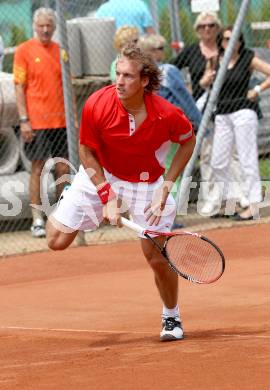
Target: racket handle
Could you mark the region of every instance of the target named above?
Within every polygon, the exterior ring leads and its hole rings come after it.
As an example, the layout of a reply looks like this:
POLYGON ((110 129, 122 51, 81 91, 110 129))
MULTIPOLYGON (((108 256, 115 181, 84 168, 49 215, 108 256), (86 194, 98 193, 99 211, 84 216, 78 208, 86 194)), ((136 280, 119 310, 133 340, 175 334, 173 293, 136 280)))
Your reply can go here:
POLYGON ((129 220, 123 217, 121 217, 121 220, 124 226, 127 227, 132 230, 143 235, 145 229, 144 229, 140 226, 132 221, 129 220))

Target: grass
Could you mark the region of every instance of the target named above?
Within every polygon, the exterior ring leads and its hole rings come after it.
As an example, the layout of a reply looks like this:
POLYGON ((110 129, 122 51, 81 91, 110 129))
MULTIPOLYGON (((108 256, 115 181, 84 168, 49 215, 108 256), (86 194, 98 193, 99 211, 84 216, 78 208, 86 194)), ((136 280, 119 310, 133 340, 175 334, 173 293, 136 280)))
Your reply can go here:
POLYGON ((270 159, 268 158, 269 159, 260 160, 259 163, 260 172, 261 178, 265 180, 265 179, 269 179, 270 181, 270 159))

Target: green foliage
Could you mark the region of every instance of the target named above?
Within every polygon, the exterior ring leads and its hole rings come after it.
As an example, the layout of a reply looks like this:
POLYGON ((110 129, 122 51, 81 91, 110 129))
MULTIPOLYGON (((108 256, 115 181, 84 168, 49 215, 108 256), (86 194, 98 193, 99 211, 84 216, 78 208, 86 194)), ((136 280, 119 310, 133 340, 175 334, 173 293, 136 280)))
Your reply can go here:
POLYGON ((13 54, 9 54, 5 55, 3 62, 3 71, 8 73, 12 73, 13 64, 13 60, 14 56, 13 54))
MULTIPOLYGON (((28 39, 26 33, 25 28, 16 25, 12 25, 11 28, 10 35, 10 39, 8 43, 8 47, 15 47, 28 39)), ((3 68, 4 72, 12 73, 13 61, 14 56, 13 54, 9 54, 4 57, 3 68)))
POLYGON ((270 19, 270 14, 269 1, 267 0, 261 0, 261 3, 258 14, 258 20, 261 21, 269 21, 270 19))
POLYGON ((260 174, 262 179, 270 179, 270 159, 264 159, 266 160, 261 159, 259 162, 260 174))
POLYGON ((172 56, 172 51, 170 47, 171 39, 172 41, 171 34, 171 29, 169 11, 167 7, 165 8, 163 8, 162 12, 161 12, 159 21, 160 33, 166 40, 168 44, 165 49, 165 58, 168 59, 172 56))
POLYGON ((194 24, 193 20, 190 18, 190 14, 184 9, 180 11, 180 24, 182 27, 181 32, 182 30, 183 41, 185 42, 185 46, 186 45, 193 43, 197 40, 197 36, 193 28, 193 24, 194 24))
POLYGON ((226 15, 227 16, 226 25, 233 25, 235 21, 236 17, 236 13, 235 4, 234 6, 233 2, 228 2, 226 5, 227 8, 226 15))
MULTIPOLYGON (((182 27, 181 30, 185 44, 188 44, 196 40, 196 34, 193 29, 193 22, 190 17, 189 13, 185 10, 181 10, 179 14, 180 26, 182 27)), ((171 28, 169 11, 167 7, 164 7, 160 15, 159 24, 160 30, 160 34, 165 37, 166 41, 167 41, 169 45, 172 41, 171 28)), ((168 44, 165 53, 166 59, 170 59, 172 55, 172 50, 168 44)))
POLYGON ((11 35, 10 39, 9 44, 10 47, 14 47, 28 39, 26 33, 25 29, 26 28, 15 25, 12 25, 11 28, 11 35))
MULTIPOLYGON (((270 13, 269 0, 261 0, 261 3, 256 12, 250 12, 248 18, 246 19, 250 22, 262 22, 266 21, 269 22, 270 20, 270 13)), ((265 47, 267 46, 267 42, 270 38, 270 31, 269 29, 265 29, 263 30, 256 30, 252 31, 252 46, 260 46, 265 47)))

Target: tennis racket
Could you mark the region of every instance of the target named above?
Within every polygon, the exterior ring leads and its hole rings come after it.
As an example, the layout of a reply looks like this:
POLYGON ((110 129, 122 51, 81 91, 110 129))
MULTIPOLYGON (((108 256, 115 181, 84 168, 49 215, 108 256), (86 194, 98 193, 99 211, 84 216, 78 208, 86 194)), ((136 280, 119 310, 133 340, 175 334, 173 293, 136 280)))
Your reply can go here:
POLYGON ((217 281, 222 275, 225 269, 225 259, 223 253, 217 245, 205 236, 198 234, 184 231, 178 232, 169 232, 165 233, 146 230, 135 223, 123 217, 121 217, 123 225, 140 234, 150 240, 160 252, 171 268, 180 276, 192 282, 203 284, 208 284, 217 281), (166 237, 164 244, 162 245, 153 237, 160 236, 166 237))

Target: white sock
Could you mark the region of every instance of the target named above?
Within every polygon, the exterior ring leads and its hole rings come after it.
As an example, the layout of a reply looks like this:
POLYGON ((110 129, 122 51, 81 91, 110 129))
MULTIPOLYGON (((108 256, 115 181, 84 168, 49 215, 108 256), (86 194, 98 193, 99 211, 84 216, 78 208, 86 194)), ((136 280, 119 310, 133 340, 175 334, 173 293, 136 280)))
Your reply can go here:
POLYGON ((179 317, 180 320, 180 314, 178 304, 173 308, 171 309, 167 308, 164 304, 163 307, 162 317, 164 318, 173 317, 179 317))
POLYGON ((43 215, 43 211, 39 210, 40 209, 31 208, 32 214, 32 218, 34 222, 37 219, 41 219, 42 221, 44 220, 43 215))

